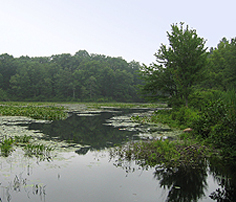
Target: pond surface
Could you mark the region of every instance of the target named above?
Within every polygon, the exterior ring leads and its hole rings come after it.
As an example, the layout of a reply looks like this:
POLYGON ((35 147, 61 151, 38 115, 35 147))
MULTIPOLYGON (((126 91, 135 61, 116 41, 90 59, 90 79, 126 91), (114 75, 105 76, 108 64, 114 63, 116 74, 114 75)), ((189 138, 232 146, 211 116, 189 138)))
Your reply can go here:
POLYGON ((213 166, 206 166, 199 170, 187 172, 183 170, 168 170, 160 167, 152 168, 145 168, 141 167, 135 162, 125 162, 121 163, 116 159, 110 158, 109 152, 109 148, 117 144, 121 144, 128 140, 137 140, 144 137, 153 138, 152 133, 162 135, 170 132, 168 128, 157 128, 146 125, 139 125, 130 121, 130 116, 134 113, 144 113, 148 110, 128 110, 124 111, 120 110, 110 110, 112 111, 101 112, 71 113, 69 117, 63 121, 57 121, 50 123, 17 123, 17 125, 35 133, 43 133, 42 139, 60 141, 67 141, 67 147, 75 148, 73 151, 67 150, 65 152, 57 151, 53 153, 52 161, 41 161, 36 158, 30 158, 25 156, 21 148, 17 148, 9 157, 0 157, 0 201, 13 202, 35 202, 39 201, 52 202, 62 202, 66 201, 71 202, 77 201, 92 202, 96 201, 100 202, 127 202, 138 201, 142 202, 163 201, 214 201, 209 197, 213 192, 218 200, 228 194, 235 195, 234 191, 236 187, 232 181, 232 177, 226 167, 219 169, 213 166))

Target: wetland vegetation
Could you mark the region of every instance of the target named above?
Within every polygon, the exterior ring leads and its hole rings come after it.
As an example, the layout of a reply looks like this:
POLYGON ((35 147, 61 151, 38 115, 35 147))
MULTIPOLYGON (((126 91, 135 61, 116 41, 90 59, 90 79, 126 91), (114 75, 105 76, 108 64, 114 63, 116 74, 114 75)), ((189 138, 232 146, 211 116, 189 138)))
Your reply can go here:
MULTIPOLYGON (((216 201, 236 201, 235 167, 236 153, 236 84, 235 69, 236 38, 229 40, 223 38, 216 47, 209 50, 205 47, 206 40, 198 36, 196 31, 183 23, 171 24, 171 31, 167 33, 169 45, 162 44, 159 50, 155 53, 156 61, 148 66, 134 61, 129 63, 121 58, 116 58, 95 54, 90 54, 84 50, 80 50, 73 56, 69 54, 54 55, 47 57, 25 57, 15 58, 7 54, 0 55, 0 98, 2 102, 0 106, 1 131, 1 160, 10 161, 12 165, 11 157, 27 156, 27 160, 36 158, 41 161, 48 160, 62 153, 66 155, 71 152, 78 154, 75 158, 84 161, 83 157, 98 153, 102 156, 107 154, 106 148, 110 148, 109 153, 109 160, 117 167, 124 169, 127 173, 131 173, 138 169, 153 171, 153 177, 157 179, 162 190, 168 190, 164 201, 208 201, 209 198, 216 201), (143 103, 145 98, 150 100, 154 103, 143 103), (208 181, 212 184, 208 192, 208 181), (51 155, 55 148, 56 155, 51 155), (142 97, 137 93, 141 91, 142 97)), ((25 189, 25 179, 19 173, 14 179, 14 185, 19 191, 21 183, 25 189)), ((34 183, 34 193, 41 193, 45 198, 45 185, 34 183)), ((72 167, 73 172, 83 178, 79 173, 75 163, 72 167)), ((11 188, 6 185, 2 187, 7 194, 11 188)), ((91 157, 99 162, 103 158, 91 157)), ((69 181, 73 183, 74 175, 69 181)))
MULTIPOLYGON (((58 157, 58 147, 49 146, 40 142, 41 137, 47 141, 66 141, 62 148, 70 147, 74 149, 67 151, 74 151, 80 160, 76 160, 73 165, 70 165, 72 168, 85 157, 95 152, 97 157, 92 157, 95 162, 87 167, 94 170, 94 166, 99 162, 103 162, 103 158, 107 155, 109 161, 115 166, 125 170, 126 175, 134 175, 131 173, 140 171, 151 172, 153 177, 158 181, 161 190, 168 190, 165 200, 170 201, 204 201, 204 198, 211 198, 217 200, 229 197, 233 198, 235 184, 232 181, 234 174, 232 165, 225 168, 218 154, 219 150, 193 138, 190 138, 192 134, 181 132, 182 135, 173 136, 172 130, 159 130, 159 124, 155 129, 153 120, 158 120, 152 117, 159 115, 152 109, 158 109, 164 113, 170 114, 167 108, 160 110, 160 104, 150 109, 135 107, 132 105, 125 109, 119 108, 112 108, 110 103, 106 109, 105 104, 91 108, 91 106, 83 104, 70 105, 71 112, 69 112, 68 104, 63 105, 68 115, 66 119, 46 122, 16 122, 12 123, 8 122, 3 127, 4 134, 8 134, 6 127, 16 124, 20 127, 25 127, 33 133, 40 131, 45 134, 36 140, 28 135, 17 136, 4 139, 1 145, 6 145, 8 153, 5 158, 16 155, 19 150, 17 146, 23 151, 22 155, 37 159, 40 164, 45 160, 59 164, 58 157), (211 191, 207 191, 209 176, 211 176, 219 182, 219 188, 211 191), (106 155, 106 148, 110 148, 109 153, 106 155), (135 137, 142 137, 142 141, 135 137), (146 135, 150 132, 150 136, 146 135)), ((29 188, 25 188, 30 196, 37 190, 41 197, 50 198, 50 186, 45 184, 50 184, 46 179, 44 182, 34 183, 27 181, 33 191, 29 193, 29 188)), ((25 179, 22 174, 17 174, 13 181, 22 184, 17 186, 26 187, 25 183, 25 179)), ((80 176, 80 174, 74 170, 73 172, 80 176)), ((9 192, 13 197, 15 192, 9 192)), ((150 194, 151 202, 154 196, 150 194)), ((72 179, 67 179, 73 183, 72 179)))
POLYGON ((67 115, 64 111, 64 107, 56 107, 51 105, 49 106, 41 106, 36 103, 35 105, 27 103, 3 103, 0 107, 0 112, 1 116, 21 116, 30 117, 35 119, 52 120, 57 120, 64 119, 68 116, 67 115))
POLYGON ((36 142, 32 140, 32 137, 25 135, 23 136, 14 136, 14 138, 10 137, 11 138, 5 137, 2 139, 0 144, 1 156, 7 157, 17 148, 15 147, 20 147, 24 152, 25 155, 30 157, 34 156, 40 159, 41 160, 46 160, 50 161, 51 158, 50 153, 53 149, 52 147, 42 144, 36 142))

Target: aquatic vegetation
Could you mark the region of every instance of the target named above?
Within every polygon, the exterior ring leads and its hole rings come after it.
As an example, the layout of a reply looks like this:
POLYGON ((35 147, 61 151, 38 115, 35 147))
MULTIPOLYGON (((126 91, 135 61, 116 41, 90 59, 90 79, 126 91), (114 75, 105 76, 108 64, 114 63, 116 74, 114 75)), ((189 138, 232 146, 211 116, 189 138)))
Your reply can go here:
POLYGON ((114 102, 109 102, 105 103, 99 102, 96 103, 90 102, 86 103, 83 103, 89 108, 94 108, 99 109, 108 107, 113 108, 163 108, 167 107, 167 105, 163 103, 130 103, 114 102))
POLYGON ((53 149, 52 147, 46 146, 43 144, 35 144, 31 143, 33 144, 28 144, 24 147, 25 155, 29 156, 30 157, 34 156, 40 159, 41 160, 46 160, 50 161, 51 159, 50 153, 53 149))
POLYGON ((197 201, 205 196, 205 192, 207 189, 207 167, 208 163, 207 158, 207 148, 201 145, 181 140, 175 141, 165 140, 157 140, 137 142, 130 142, 125 145, 110 149, 110 156, 113 160, 115 166, 123 168, 127 173, 134 172, 135 166, 141 166, 137 169, 148 170, 151 168, 154 169, 154 178, 159 181, 159 186, 164 189, 167 189, 168 193, 165 201, 197 201))
POLYGON ((15 136, 14 139, 16 144, 20 144, 21 143, 26 144, 24 143, 29 143, 30 139, 32 139, 32 136, 29 136, 25 135, 23 136, 15 136))
POLYGON ((13 150, 14 147, 18 146, 22 147, 25 153, 25 155, 32 157, 34 156, 38 158, 40 158, 40 160, 46 160, 50 161, 51 157, 50 152, 54 149, 51 147, 43 144, 31 143, 33 142, 29 140, 33 139, 29 136, 25 136, 16 136, 13 138, 9 137, 11 138, 4 137, 4 138, 0 144, 1 154, 1 155, 6 157, 10 155, 13 150))
POLYGON ((59 120, 64 119, 67 117, 67 113, 64 112, 64 107, 47 106, 25 105, 24 106, 20 105, 4 105, 0 106, 0 115, 5 116, 25 116, 30 117, 35 119, 54 120, 59 120))
POLYGON ((155 166, 159 164, 163 164, 169 167, 176 167, 181 166, 186 167, 196 168, 199 166, 199 162, 205 160, 207 156, 209 151, 205 146, 195 143, 184 141, 171 141, 167 139, 165 140, 162 139, 158 140, 146 141, 134 142, 130 142, 123 146, 118 147, 110 150, 110 154, 112 158, 117 157, 121 160, 136 160, 142 166, 148 165, 149 166, 155 166))
POLYGON ((13 145, 14 141, 12 138, 6 138, 6 137, 1 141, 0 145, 1 153, 1 155, 6 157, 7 156, 10 154, 13 149, 13 145))

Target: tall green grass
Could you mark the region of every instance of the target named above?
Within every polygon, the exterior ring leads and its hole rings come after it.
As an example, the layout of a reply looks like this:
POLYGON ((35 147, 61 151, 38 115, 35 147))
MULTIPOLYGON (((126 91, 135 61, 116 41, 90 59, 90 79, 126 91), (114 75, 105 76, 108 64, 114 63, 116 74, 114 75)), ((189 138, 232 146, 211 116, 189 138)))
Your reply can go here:
POLYGON ((41 160, 50 160, 51 158, 50 153, 53 149, 52 147, 41 144, 34 143, 31 141, 29 141, 33 138, 30 136, 25 135, 23 136, 16 136, 13 138, 9 138, 5 137, 1 140, 0 144, 1 156, 2 156, 6 157, 10 155, 14 149, 14 147, 18 147, 16 146, 22 147, 24 151, 26 156, 32 157, 34 156, 40 159, 41 160))

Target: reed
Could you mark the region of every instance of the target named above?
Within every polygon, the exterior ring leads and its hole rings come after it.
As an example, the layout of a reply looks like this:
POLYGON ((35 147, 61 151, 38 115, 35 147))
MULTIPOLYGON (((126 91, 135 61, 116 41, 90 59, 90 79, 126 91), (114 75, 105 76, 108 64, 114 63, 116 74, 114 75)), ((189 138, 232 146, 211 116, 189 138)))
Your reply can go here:
POLYGON ((50 161, 51 157, 51 151, 53 151, 53 148, 49 146, 47 146, 43 144, 32 143, 32 137, 30 136, 25 135, 23 136, 16 136, 13 138, 9 137, 11 138, 4 137, 0 144, 1 155, 5 157, 9 156, 13 150, 14 146, 16 147, 19 146, 23 148, 23 152, 24 151, 26 156, 32 157, 34 156, 40 159, 41 160, 46 160, 50 161))

